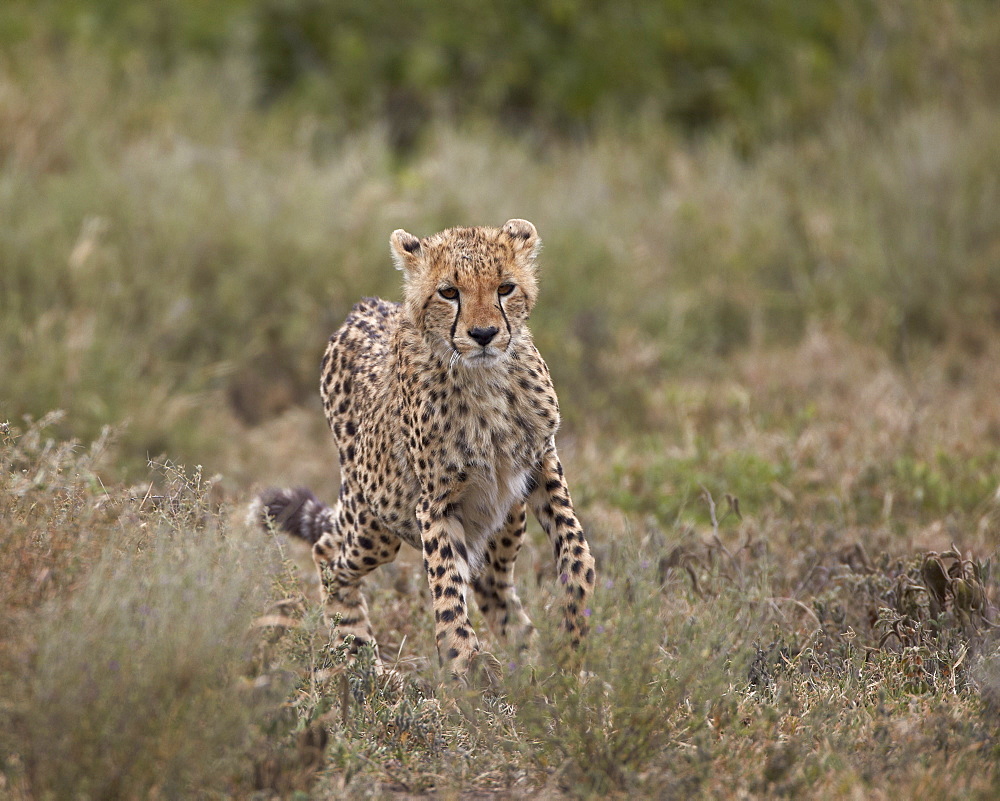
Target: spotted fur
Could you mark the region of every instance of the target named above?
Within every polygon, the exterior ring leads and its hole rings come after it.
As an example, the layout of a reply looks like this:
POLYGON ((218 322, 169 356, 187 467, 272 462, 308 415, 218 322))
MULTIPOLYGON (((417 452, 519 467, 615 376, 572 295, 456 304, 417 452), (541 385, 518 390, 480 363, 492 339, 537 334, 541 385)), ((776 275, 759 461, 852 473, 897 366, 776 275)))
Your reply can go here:
POLYGON ((432 597, 439 657, 456 674, 464 673, 482 648, 469 620, 469 589, 494 636, 524 642, 534 631, 515 590, 513 572, 530 507, 553 545, 563 602, 563 627, 574 644, 586 631, 586 606, 594 585, 594 562, 573 507, 554 439, 559 422, 558 402, 548 371, 525 324, 537 298, 536 257, 541 243, 531 222, 513 219, 501 227, 453 228, 421 240, 399 229, 390 236, 392 254, 406 281, 403 304, 368 298, 356 305, 342 327, 332 336, 322 362, 321 393, 325 411, 339 450, 342 482, 336 506, 325 506, 306 490, 274 491, 261 499, 265 513, 290 532, 312 542, 328 619, 338 615, 341 636, 353 635, 355 645, 375 642, 361 585, 365 574, 395 557, 403 541, 421 550, 432 597))

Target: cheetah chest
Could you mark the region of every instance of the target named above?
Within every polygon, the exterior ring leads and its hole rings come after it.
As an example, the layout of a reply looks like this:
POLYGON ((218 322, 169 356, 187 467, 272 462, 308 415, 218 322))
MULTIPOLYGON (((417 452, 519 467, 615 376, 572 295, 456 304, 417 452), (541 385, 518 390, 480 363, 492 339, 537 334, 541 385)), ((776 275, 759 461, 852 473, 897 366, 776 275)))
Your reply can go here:
POLYGON ((523 499, 527 493, 530 472, 524 465, 516 464, 508 459, 498 459, 494 464, 473 464, 467 471, 468 481, 460 500, 456 505, 456 511, 463 524, 471 560, 476 564, 490 538, 501 529, 512 506, 523 499))
POLYGON ((473 411, 457 429, 454 447, 466 478, 461 494, 454 502, 455 512, 463 524, 467 547, 473 562, 477 562, 487 543, 504 525, 511 508, 527 496, 534 466, 538 463, 545 440, 545 433, 516 399, 501 391, 477 398, 467 394, 473 411))

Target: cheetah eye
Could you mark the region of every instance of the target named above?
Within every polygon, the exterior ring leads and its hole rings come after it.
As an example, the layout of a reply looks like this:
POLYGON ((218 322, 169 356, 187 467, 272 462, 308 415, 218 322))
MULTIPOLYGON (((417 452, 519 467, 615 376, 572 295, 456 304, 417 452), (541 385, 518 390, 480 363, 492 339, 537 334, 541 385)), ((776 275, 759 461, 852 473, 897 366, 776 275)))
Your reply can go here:
POLYGON ((454 287, 446 287, 439 290, 439 295, 444 298, 448 300, 454 300, 459 296, 459 291, 454 287))
POLYGON ((509 282, 500 285, 497 291, 499 296, 505 296, 511 294, 515 288, 515 284, 509 282))

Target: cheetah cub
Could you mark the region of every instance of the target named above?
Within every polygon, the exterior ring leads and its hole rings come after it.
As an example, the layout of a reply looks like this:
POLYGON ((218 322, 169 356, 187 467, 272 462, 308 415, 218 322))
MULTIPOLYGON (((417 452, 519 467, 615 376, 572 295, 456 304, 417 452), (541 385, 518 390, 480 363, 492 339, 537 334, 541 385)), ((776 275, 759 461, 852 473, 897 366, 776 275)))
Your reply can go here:
POLYGON ((559 422, 558 404, 549 373, 525 323, 537 299, 536 259, 541 243, 533 224, 517 218, 500 227, 453 228, 422 239, 398 229, 390 237, 393 259, 406 278, 403 304, 368 298, 357 304, 328 344, 322 363, 321 391, 325 412, 339 450, 342 481, 336 506, 326 506, 304 489, 273 491, 258 499, 263 513, 287 531, 312 542, 328 621, 339 615, 339 636, 353 635, 353 647, 375 642, 361 585, 366 574, 395 557, 403 541, 421 550, 434 607, 437 646, 442 663, 459 677, 485 654, 468 618, 469 589, 494 636, 522 644, 534 631, 515 590, 513 572, 530 506, 553 546, 563 598, 563 626, 574 645, 586 631, 585 609, 595 581, 594 561, 573 508, 554 438, 559 422))

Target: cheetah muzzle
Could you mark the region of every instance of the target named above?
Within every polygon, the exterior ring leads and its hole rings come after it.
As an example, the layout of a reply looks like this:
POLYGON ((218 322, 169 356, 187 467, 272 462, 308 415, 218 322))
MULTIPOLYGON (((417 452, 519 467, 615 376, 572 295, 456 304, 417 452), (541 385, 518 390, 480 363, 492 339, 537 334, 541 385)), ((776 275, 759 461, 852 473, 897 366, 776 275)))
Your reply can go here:
POLYGON ((420 239, 400 229, 390 237, 392 255, 406 282, 403 304, 368 298, 356 305, 341 328, 331 337, 322 362, 321 393, 326 415, 340 452, 341 485, 337 504, 328 507, 305 489, 272 491, 258 499, 261 519, 271 518, 283 529, 312 543, 328 621, 339 619, 338 636, 353 637, 352 649, 375 641, 361 584, 366 574, 395 557, 403 541, 421 550, 433 602, 438 655, 455 675, 463 675, 483 650, 469 620, 469 589, 495 638, 523 643, 534 629, 515 590, 513 569, 525 532, 527 508, 536 516, 554 548, 565 633, 575 645, 586 630, 586 607, 595 582, 594 562, 575 512, 554 441, 560 413, 550 375, 525 323, 537 299, 536 259, 541 243, 533 224, 515 218, 501 227, 454 228, 420 239))

